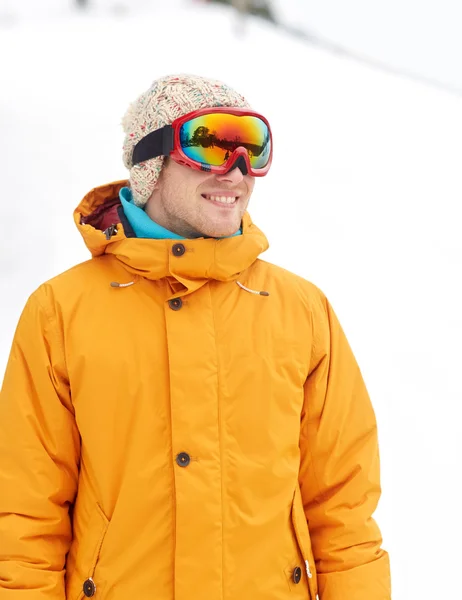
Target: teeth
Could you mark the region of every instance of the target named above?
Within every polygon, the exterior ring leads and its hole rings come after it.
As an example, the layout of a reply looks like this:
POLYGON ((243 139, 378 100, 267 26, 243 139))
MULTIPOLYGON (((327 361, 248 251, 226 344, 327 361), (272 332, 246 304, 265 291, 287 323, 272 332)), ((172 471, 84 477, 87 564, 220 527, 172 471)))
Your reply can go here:
POLYGON ((236 197, 215 196, 211 195, 213 196, 205 196, 209 199, 213 201, 225 204, 231 204, 235 202, 236 201, 236 197))

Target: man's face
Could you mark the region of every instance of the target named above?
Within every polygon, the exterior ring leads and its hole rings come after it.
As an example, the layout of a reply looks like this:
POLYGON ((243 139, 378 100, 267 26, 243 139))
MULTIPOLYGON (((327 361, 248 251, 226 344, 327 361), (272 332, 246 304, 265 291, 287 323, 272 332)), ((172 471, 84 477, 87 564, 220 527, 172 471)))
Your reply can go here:
POLYGON ((145 211, 151 219, 169 230, 186 238, 207 237, 222 237, 231 236, 239 229, 243 215, 248 205, 255 183, 254 177, 245 175, 237 168, 224 175, 218 175, 202 172, 180 165, 171 159, 167 159, 153 193, 146 205, 145 211))

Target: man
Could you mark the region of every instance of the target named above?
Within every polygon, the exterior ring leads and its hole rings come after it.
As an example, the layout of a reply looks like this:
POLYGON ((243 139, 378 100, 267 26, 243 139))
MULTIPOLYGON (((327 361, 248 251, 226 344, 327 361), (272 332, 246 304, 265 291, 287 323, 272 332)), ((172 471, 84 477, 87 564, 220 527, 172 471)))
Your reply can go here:
POLYGON ((272 159, 272 139, 269 121, 252 110, 244 98, 224 84, 203 78, 183 75, 161 78, 130 107, 124 119, 124 161, 130 173, 129 182, 117 182, 91 190, 75 211, 75 222, 94 258, 45 283, 30 297, 18 325, 0 399, 0 600, 80 600, 88 596, 103 600, 282 600, 290 598, 332 600, 386 600, 390 598, 389 564, 373 514, 380 496, 378 447, 375 416, 358 367, 337 318, 322 292, 308 281, 257 258, 269 245, 246 211, 256 177, 267 175, 272 159))

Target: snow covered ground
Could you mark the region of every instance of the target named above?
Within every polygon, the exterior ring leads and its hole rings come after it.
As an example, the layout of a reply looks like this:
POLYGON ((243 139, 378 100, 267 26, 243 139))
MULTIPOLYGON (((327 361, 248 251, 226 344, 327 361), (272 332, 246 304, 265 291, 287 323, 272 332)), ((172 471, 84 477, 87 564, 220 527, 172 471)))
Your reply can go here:
POLYGON ((274 165, 268 177, 258 181, 250 211, 255 222, 266 232, 272 247, 263 257, 308 278, 324 290, 337 312, 361 366, 377 413, 381 446, 383 494, 376 516, 392 559, 393 600, 456 598, 459 593, 458 575, 462 526, 461 460, 462 340, 461 227, 462 99, 366 68, 276 33, 272 27, 256 20, 248 23, 245 36, 237 36, 227 9, 173 0, 167 13, 158 3, 136 0, 128 14, 112 9, 116 2, 102 1, 87 17, 54 0, 47 0, 49 9, 44 18, 7 17, 5 0, 0 7, 0 158, 2 185, 0 253, 0 379, 3 373, 16 323, 27 297, 40 283, 89 256, 71 220, 74 207, 91 187, 127 176, 121 160, 122 132, 119 122, 128 104, 158 76, 174 72, 193 72, 223 79, 240 90, 273 124, 275 143, 274 165), (145 14, 136 17, 138 4, 145 14))

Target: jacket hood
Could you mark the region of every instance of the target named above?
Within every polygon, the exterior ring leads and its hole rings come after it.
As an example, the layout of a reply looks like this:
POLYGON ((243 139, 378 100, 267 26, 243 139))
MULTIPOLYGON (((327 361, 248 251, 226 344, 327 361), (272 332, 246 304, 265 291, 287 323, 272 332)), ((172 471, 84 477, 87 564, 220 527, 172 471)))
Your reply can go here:
POLYGON ((184 286, 183 294, 194 291, 210 280, 225 281, 237 280, 240 274, 248 268, 269 246, 266 236, 252 221, 248 212, 244 214, 242 224, 242 235, 223 239, 207 238, 188 239, 181 242, 186 250, 182 256, 173 255, 172 246, 177 240, 162 239, 158 240, 132 237, 128 222, 124 219, 119 198, 120 189, 129 184, 125 179, 94 188, 83 199, 74 212, 74 220, 85 242, 93 257, 109 254, 114 255, 132 274, 154 280, 172 277, 184 286))

